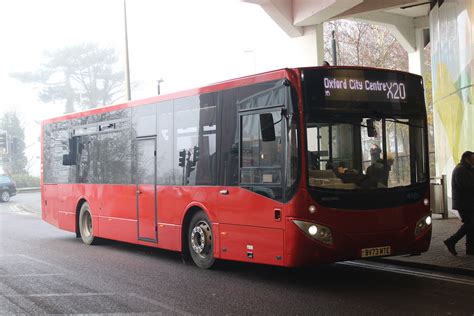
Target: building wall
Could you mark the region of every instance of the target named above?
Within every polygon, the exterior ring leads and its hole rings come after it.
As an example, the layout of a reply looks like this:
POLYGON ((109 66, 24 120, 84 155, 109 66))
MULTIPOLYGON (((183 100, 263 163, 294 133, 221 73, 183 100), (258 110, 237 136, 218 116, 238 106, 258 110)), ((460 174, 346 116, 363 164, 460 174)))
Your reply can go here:
POLYGON ((434 119, 437 177, 445 173, 448 177, 448 191, 450 196, 450 181, 452 169, 459 161, 461 154, 467 150, 474 150, 474 108, 472 75, 474 71, 474 0, 450 0, 434 6, 430 13, 430 25, 432 52, 433 97, 434 109, 434 119))

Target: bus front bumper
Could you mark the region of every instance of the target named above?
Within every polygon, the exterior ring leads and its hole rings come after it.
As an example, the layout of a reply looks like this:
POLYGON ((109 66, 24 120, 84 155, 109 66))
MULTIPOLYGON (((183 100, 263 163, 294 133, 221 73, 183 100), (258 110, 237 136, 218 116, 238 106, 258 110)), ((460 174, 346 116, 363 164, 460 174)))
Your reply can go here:
POLYGON ((399 230, 383 231, 367 233, 360 233, 340 232, 331 228, 332 244, 329 244, 316 240, 303 232, 300 228, 293 224, 293 219, 289 219, 287 223, 285 238, 286 260, 285 265, 291 267, 306 266, 310 266, 322 263, 331 263, 335 262, 368 258, 372 257, 389 256, 409 254, 417 254, 425 252, 429 249, 432 231, 431 226, 427 227, 423 232, 415 237, 415 224, 413 223, 399 230))

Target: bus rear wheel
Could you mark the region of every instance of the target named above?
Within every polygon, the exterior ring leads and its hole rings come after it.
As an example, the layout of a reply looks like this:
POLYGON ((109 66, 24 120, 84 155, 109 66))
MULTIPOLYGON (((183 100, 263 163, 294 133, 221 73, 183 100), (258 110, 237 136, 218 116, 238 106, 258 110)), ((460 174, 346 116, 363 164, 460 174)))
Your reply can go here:
POLYGON ((212 228, 209 219, 203 211, 200 211, 193 215, 188 228, 188 248, 192 259, 197 266, 204 269, 208 269, 212 267, 215 262, 214 251, 214 245, 212 228))
POLYGON ((94 233, 92 217, 90 208, 88 203, 84 202, 81 207, 79 217, 79 230, 82 240, 85 244, 90 245, 94 244, 96 238, 94 237, 94 233))

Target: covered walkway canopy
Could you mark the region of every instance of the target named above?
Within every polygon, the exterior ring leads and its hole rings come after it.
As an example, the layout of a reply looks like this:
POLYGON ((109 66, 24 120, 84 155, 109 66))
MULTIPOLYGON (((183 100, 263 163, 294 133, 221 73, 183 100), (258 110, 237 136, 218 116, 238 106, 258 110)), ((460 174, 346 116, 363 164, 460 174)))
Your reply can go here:
POLYGON ((243 0, 243 1, 260 5, 265 12, 273 19, 289 37, 299 37, 313 33, 315 28, 316 52, 315 63, 321 64, 323 60, 323 22, 334 19, 347 18, 386 26, 406 50, 409 55, 409 71, 414 73, 423 74, 424 57, 423 50, 429 40, 429 22, 430 2, 424 1, 400 0, 390 0, 384 1, 374 0, 258 0, 243 0))

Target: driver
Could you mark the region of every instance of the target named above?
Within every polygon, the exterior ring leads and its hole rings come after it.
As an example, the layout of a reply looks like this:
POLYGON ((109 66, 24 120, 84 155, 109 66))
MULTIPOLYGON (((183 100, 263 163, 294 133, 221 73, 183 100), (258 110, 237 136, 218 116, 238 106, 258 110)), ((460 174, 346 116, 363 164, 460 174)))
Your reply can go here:
POLYGON ((387 162, 386 165, 383 159, 379 159, 373 164, 368 167, 366 173, 367 177, 367 181, 368 187, 377 187, 375 188, 384 187, 388 187, 388 183, 389 175, 392 166, 394 162, 394 158, 392 154, 387 154, 387 162))

